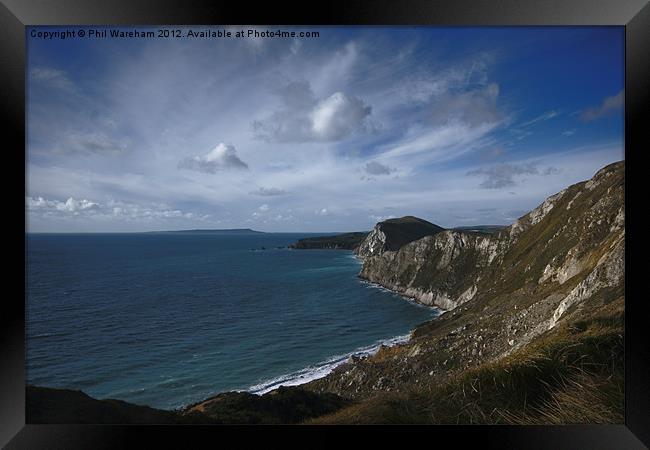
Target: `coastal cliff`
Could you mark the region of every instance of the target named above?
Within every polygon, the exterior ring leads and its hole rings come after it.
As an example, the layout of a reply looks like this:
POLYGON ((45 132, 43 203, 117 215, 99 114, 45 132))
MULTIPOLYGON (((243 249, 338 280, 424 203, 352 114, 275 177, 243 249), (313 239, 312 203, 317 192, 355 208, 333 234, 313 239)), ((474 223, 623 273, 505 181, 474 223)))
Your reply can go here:
POLYGON ((622 257, 624 232, 623 180, 624 164, 620 162, 603 168, 589 181, 576 184, 546 199, 543 203, 511 225, 492 234, 447 230, 410 242, 396 250, 380 249, 372 232, 361 244, 357 253, 364 261, 360 277, 410 297, 421 303, 450 310, 472 299, 479 293, 483 295, 506 294, 522 289, 556 290, 567 295, 566 288, 587 277, 599 267, 609 264, 616 267, 606 284, 616 284, 622 275, 622 266, 616 265, 622 257))
MULTIPOLYGON (((470 380, 519 374, 527 382, 521 387, 524 396, 527 390, 544 392, 536 401, 532 396, 523 400, 523 408, 534 403, 540 408, 564 391, 541 372, 540 366, 563 371, 551 376, 588 379, 622 393, 622 360, 615 354, 622 351, 624 296, 624 162, 619 162, 600 169, 591 180, 573 185, 554 195, 510 226, 492 234, 468 233, 448 230, 408 243, 396 251, 387 250, 364 259, 361 277, 412 297, 419 302, 449 310, 438 318, 418 326, 407 344, 380 350, 376 355, 339 368, 327 377, 310 383, 309 388, 359 399, 365 412, 379 392, 388 400, 400 402, 430 394, 426 403, 430 409, 444 386, 459 386, 470 380)), ((486 416, 481 419, 469 413, 464 418, 482 423, 544 423, 544 417, 510 418, 486 416)), ((603 408, 622 420, 622 394, 602 400, 603 408)), ((324 421, 363 422, 367 419, 342 414, 324 421)), ((446 423, 451 418, 419 418, 427 422, 446 423)), ((509 402, 504 398, 502 404, 478 403, 483 414, 483 406, 502 407, 509 402)), ((507 383, 500 389, 486 381, 496 395, 502 395, 507 383)), ((600 420, 583 413, 586 422, 600 420)), ((596 388, 583 396, 598 394, 596 388)), ((377 422, 384 420, 369 413, 377 422)), ((368 241, 359 248, 374 245, 368 241)))

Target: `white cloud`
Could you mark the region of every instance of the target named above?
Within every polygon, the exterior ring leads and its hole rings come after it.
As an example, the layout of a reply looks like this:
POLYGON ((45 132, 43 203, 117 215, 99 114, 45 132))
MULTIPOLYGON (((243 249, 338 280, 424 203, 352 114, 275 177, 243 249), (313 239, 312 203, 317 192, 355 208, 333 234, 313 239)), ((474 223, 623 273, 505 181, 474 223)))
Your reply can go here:
POLYGON ((365 118, 372 112, 370 106, 365 106, 359 98, 347 96, 341 92, 336 92, 329 97, 319 102, 314 108, 310 115, 312 129, 318 140, 331 141, 339 140, 349 135, 355 130, 360 128, 365 118))
POLYGON ((185 212, 162 203, 152 203, 145 205, 111 199, 103 203, 86 199, 77 199, 70 197, 64 201, 43 198, 42 196, 34 197, 27 196, 26 201, 26 208, 30 214, 42 217, 57 217, 103 219, 147 220, 179 218, 201 220, 209 219, 209 215, 185 212))
POLYGON ((71 197, 69 197, 66 201, 48 200, 41 197, 31 198, 33 197, 26 197, 26 206, 28 210, 41 212, 62 213, 62 214, 71 213, 76 215, 80 213, 94 213, 100 209, 99 204, 86 199, 81 199, 77 200, 71 197))
POLYGON ((320 100, 316 99, 309 83, 305 81, 293 81, 279 91, 283 106, 264 119, 253 121, 252 126, 257 138, 270 142, 332 142, 339 141, 351 135, 355 132, 364 130, 365 120, 371 113, 371 107, 366 105, 360 98, 348 95, 342 92, 336 92, 320 100))
POLYGON ((231 169, 248 169, 248 165, 238 157, 234 146, 221 143, 206 154, 185 158, 178 163, 178 168, 193 170, 206 173, 215 173, 220 170, 231 169))

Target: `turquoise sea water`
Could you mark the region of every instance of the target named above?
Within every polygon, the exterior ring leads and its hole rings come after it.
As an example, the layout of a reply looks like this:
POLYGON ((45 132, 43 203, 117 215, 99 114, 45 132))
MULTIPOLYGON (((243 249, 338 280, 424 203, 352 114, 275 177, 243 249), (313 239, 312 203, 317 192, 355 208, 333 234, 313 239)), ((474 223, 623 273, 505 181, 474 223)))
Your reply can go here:
POLYGON ((351 252, 336 250, 290 250, 283 247, 308 234, 211 235, 203 234, 134 233, 130 234, 27 234, 27 298, 26 302, 27 382, 42 386, 79 389, 96 398, 114 398, 165 409, 176 408, 227 390, 246 390, 260 394, 281 384, 297 384, 322 376, 353 353, 370 353, 381 343, 402 341, 414 326, 435 316, 438 311, 415 304, 357 278, 361 265, 351 252))

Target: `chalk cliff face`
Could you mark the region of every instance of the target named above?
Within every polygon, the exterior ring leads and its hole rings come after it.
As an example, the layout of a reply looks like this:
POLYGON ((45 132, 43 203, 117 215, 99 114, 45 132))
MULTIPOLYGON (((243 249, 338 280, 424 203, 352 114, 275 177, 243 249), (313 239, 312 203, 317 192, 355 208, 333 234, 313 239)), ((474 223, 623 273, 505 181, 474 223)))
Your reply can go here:
POLYGON ((432 236, 428 236, 408 244, 397 251, 385 251, 376 256, 366 257, 360 276, 365 279, 377 283, 415 299, 421 303, 446 309, 452 309, 458 305, 473 298, 477 291, 477 286, 481 279, 481 272, 492 263, 503 245, 494 237, 462 233, 450 230, 446 230, 432 236))

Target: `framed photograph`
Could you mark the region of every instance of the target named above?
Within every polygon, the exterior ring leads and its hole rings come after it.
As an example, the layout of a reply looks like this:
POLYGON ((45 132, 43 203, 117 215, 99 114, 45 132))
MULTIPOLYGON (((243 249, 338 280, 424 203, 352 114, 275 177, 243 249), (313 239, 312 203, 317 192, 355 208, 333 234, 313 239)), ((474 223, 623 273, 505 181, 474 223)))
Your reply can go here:
POLYGON ((23 182, 24 196, 14 195, 25 240, 11 239, 16 260, 24 257, 23 301, 19 295, 20 272, 9 280, 16 288, 3 301, 2 404, 0 443, 8 448, 120 448, 143 440, 148 446, 193 447, 230 435, 238 439, 298 433, 309 441, 312 433, 327 434, 335 446, 339 433, 401 431, 490 448, 647 448, 650 442, 647 333, 638 273, 643 267, 640 194, 642 138, 647 132, 640 113, 648 103, 650 10, 645 1, 331 2, 303 9, 202 2, 11 2, 0 7, 5 134, 12 136, 7 193, 23 182))

